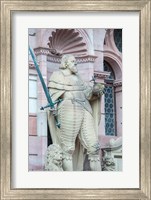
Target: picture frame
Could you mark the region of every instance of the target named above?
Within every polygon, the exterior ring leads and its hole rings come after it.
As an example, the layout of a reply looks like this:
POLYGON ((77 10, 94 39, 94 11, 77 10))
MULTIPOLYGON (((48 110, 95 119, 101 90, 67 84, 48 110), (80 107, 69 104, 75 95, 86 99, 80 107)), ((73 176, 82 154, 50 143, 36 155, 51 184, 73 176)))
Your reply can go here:
POLYGON ((150 97, 151 89, 150 78, 151 72, 150 57, 151 29, 150 31, 151 18, 150 14, 151 6, 151 0, 131 0, 133 1, 126 0, 118 1, 114 0, 102 1, 65 1, 67 0, 59 1, 19 1, 1 1, 1 78, 1 138, 0 142, 1 148, 1 154, 0 158, 1 162, 1 199, 140 199, 150 199, 151 190, 150 189, 150 142, 150 130, 151 118, 150 111, 151 95, 150 97), (123 12, 128 11, 134 12, 139 12, 140 24, 140 98, 140 137, 140 147, 139 151, 140 155, 140 189, 111 189, 113 188, 105 189, 53 189, 49 188, 41 189, 12 189, 11 184, 12 174, 11 170, 12 156, 12 142, 13 138, 12 131, 12 107, 11 103, 12 91, 12 67, 11 28, 13 25, 11 20, 11 16, 14 11, 18 11, 22 12, 27 11, 45 11, 43 12, 52 11, 111 11, 119 11, 123 12))

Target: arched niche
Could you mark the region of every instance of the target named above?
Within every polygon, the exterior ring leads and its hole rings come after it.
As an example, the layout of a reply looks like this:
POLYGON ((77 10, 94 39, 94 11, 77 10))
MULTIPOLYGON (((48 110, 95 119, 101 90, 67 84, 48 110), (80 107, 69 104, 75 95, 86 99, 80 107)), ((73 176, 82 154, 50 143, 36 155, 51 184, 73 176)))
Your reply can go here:
POLYGON ((122 80, 122 70, 121 65, 122 67, 121 61, 116 58, 116 56, 114 56, 108 53, 109 54, 105 53, 104 54, 104 61, 108 62, 112 68, 115 74, 115 80, 122 80))
POLYGON ((89 54, 89 49, 92 49, 92 41, 91 41, 87 32, 85 29, 43 29, 41 32, 41 44, 40 46, 42 47, 51 49, 53 54, 57 56, 58 54, 58 56, 62 54, 67 54, 71 53, 75 55, 76 56, 81 56, 81 57, 89 54))
POLYGON ((122 78, 122 54, 118 49, 115 43, 114 38, 114 29, 106 29, 106 32, 104 42, 104 48, 103 52, 104 56, 104 60, 108 62, 110 64, 114 71, 115 72, 116 80, 121 80, 122 78))

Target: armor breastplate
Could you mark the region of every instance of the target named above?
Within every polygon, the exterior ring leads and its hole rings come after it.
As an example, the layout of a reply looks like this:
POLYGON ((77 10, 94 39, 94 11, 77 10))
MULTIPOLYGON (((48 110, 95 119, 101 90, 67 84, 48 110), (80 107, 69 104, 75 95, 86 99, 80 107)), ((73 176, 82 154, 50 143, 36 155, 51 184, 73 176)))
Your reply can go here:
POLYGON ((89 102, 86 97, 84 93, 85 89, 86 91, 86 86, 82 80, 75 74, 70 75, 66 76, 60 71, 57 72, 54 72, 50 79, 48 87, 49 87, 51 91, 51 88, 59 91, 63 90, 64 92, 62 96, 60 97, 64 100, 71 100, 73 104, 74 103, 78 103, 79 104, 89 112, 92 113, 92 109, 89 102))
POLYGON ((66 91, 63 96, 63 100, 71 100, 73 104, 74 103, 77 103, 81 105, 89 112, 92 114, 92 109, 89 102, 86 98, 83 92, 81 91, 66 91))

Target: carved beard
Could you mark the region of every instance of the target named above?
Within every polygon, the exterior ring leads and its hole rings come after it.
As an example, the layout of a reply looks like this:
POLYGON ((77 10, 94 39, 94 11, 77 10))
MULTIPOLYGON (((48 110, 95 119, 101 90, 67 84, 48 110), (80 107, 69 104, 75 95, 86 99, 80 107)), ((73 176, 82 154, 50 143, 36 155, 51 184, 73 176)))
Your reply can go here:
POLYGON ((70 71, 74 74, 76 74, 78 71, 76 66, 75 65, 73 66, 69 66, 70 71))

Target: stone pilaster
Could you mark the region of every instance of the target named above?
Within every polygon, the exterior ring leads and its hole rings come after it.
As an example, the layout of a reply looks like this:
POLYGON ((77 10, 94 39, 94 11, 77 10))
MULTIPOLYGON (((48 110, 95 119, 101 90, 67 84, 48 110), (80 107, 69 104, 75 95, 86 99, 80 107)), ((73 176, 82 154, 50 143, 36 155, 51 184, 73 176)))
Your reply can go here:
POLYGON ((106 33, 105 29, 93 29, 94 46, 94 52, 96 57, 97 55, 97 58, 95 62, 94 69, 96 71, 101 71, 99 72, 103 71, 103 51, 104 43, 105 33, 106 33))
MULTIPOLYGON (((38 92, 37 90, 38 96, 38 100, 37 107, 38 105, 37 112, 37 135, 40 136, 47 136, 47 117, 45 109, 44 111, 40 110, 40 107, 43 106, 47 105, 47 100, 41 83, 39 78, 39 76, 37 80, 38 92)), ((40 70, 44 80, 47 86, 47 59, 46 55, 38 55, 37 58, 37 62, 38 60, 40 70)))
MULTIPOLYGON (((103 94, 101 101, 101 106, 100 104, 101 108, 101 119, 98 132, 100 136, 103 135, 105 135, 105 109, 104 104, 105 106, 104 101, 104 96, 103 94)), ((110 74, 110 72, 106 72, 102 71, 98 70, 100 71, 94 71, 94 75, 96 80, 96 82, 100 83, 105 84, 105 81, 104 81, 110 74)))
POLYGON ((122 135, 122 81, 120 80, 118 80, 114 82, 115 92, 116 98, 115 96, 116 100, 116 121, 117 121, 116 125, 117 135, 120 136, 122 135))
MULTIPOLYGON (((47 114, 45 110, 40 110, 40 107, 43 106, 47 105, 48 102, 47 101, 42 85, 40 81, 39 76, 37 80, 38 92, 37 90, 38 95, 37 112, 37 135, 40 139, 41 137, 41 152, 40 150, 42 166, 44 166, 44 158, 45 152, 47 148, 47 114)), ((41 73, 43 77, 44 81, 47 87, 47 56, 45 55, 37 55, 37 59, 41 73)))

